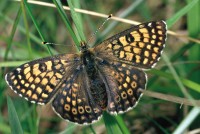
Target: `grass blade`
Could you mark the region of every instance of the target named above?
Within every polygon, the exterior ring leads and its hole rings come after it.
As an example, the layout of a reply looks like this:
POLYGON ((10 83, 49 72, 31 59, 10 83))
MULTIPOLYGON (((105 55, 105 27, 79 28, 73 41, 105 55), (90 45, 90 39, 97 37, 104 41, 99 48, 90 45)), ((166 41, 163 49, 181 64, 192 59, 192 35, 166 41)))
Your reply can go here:
POLYGON ((54 4, 56 5, 58 12, 59 10, 59 14, 60 14, 63 21, 66 26, 68 31, 69 31, 70 34, 73 39, 73 40, 75 44, 77 49, 78 48, 79 50, 80 46, 79 47, 80 43, 78 42, 80 42, 74 32, 71 25, 69 20, 65 13, 65 12, 60 1, 61 0, 53 0, 54 4))
POLYGON ((197 3, 199 0, 194 0, 188 4, 183 8, 176 13, 176 14, 171 17, 169 17, 171 18, 166 21, 167 23, 168 28, 169 28, 175 24, 181 17, 187 13, 188 13, 188 11, 192 9, 197 3))
POLYGON ((21 125, 17 114, 14 106, 12 101, 10 97, 7 97, 8 112, 9 117, 9 121, 11 128, 11 133, 14 134, 23 134, 22 126, 21 125))
MULTIPOLYGON (((75 24, 77 31, 78 31, 77 34, 81 41, 86 41, 83 31, 81 22, 80 17, 77 16, 79 16, 77 12, 75 12, 74 7, 71 0, 66 1, 68 2, 70 8, 71 14, 71 18, 72 16, 73 21, 75 24)), ((76 3, 80 2, 77 0, 76 3)))

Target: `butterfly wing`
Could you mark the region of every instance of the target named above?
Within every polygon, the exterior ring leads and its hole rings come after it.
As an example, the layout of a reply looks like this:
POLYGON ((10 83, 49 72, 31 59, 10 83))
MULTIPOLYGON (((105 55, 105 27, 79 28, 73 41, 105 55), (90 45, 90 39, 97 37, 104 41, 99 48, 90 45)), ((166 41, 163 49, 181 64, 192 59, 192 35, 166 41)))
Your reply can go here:
POLYGON ((59 92, 54 99, 52 103, 52 106, 55 112, 62 118, 71 122, 79 124, 85 124, 92 123, 98 120, 99 120, 102 115, 102 109, 96 104, 95 103, 90 90, 90 81, 85 70, 81 67, 80 70, 75 73, 71 74, 64 82, 61 87, 63 88, 59 92))
POLYGON ((147 77, 145 73, 145 72, 134 67, 123 63, 117 62, 112 62, 102 65, 98 65, 100 71, 102 75, 102 79, 103 79, 106 86, 107 93, 108 99, 107 111, 111 113, 112 114, 121 113, 129 110, 134 107, 137 103, 142 94, 146 87, 147 77))
POLYGON ((53 96, 57 91, 59 89, 60 85, 63 81, 63 79, 69 75, 69 73, 74 72, 74 68, 80 64, 80 59, 79 55, 73 54, 61 54, 63 55, 59 55, 51 57, 44 58, 32 61, 24 64, 18 67, 11 72, 7 74, 6 74, 5 78, 8 84, 14 92, 18 94, 20 96, 31 102, 40 104, 44 104, 48 103, 53 96))
POLYGON ((105 56, 107 52, 108 53, 112 53, 113 56, 118 60, 124 63, 128 64, 133 65, 140 68, 147 69, 151 68, 156 64, 160 57, 163 49, 165 47, 166 35, 166 23, 163 21, 157 21, 155 22, 150 22, 131 27, 131 28, 113 36, 110 38, 106 40, 94 48, 97 53, 97 54, 102 55, 99 57, 105 56))

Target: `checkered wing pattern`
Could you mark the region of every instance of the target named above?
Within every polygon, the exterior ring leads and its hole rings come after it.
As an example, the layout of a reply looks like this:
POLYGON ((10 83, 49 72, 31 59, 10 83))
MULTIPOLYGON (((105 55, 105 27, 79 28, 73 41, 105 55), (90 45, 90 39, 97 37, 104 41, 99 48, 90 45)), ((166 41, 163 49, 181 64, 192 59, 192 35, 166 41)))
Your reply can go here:
POLYGON ((65 55, 60 55, 54 56, 32 61, 24 64, 18 67, 11 72, 7 74, 6 74, 5 78, 8 84, 11 88, 16 93, 20 96, 31 102, 40 104, 44 104, 48 103, 59 88, 61 83, 63 83, 63 79, 69 75, 69 72, 73 72, 74 68, 78 65, 80 61, 80 57, 78 55, 74 54, 66 54, 68 55, 63 54, 65 55))
POLYGON ((142 68, 145 69, 149 69, 155 66, 161 55, 162 51, 165 46, 166 36, 166 23, 163 21, 157 21, 155 22, 151 22, 145 23, 135 26, 134 26, 129 29, 117 34, 101 43, 100 45, 96 46, 95 51, 102 53, 102 52, 106 53, 110 52, 111 53, 121 62, 132 65, 136 67, 142 68))
POLYGON ((52 106, 55 112, 62 118, 69 121, 79 124, 87 124, 92 123, 98 120, 99 120, 102 115, 102 109, 95 103, 92 95, 90 89, 90 81, 84 69, 82 68, 78 71, 77 71, 70 76, 65 80, 61 86, 63 88, 59 92, 54 99, 52 103, 52 106))
POLYGON ((117 62, 111 62, 102 66, 101 64, 99 67, 104 77, 105 84, 107 84, 107 88, 108 100, 107 111, 112 114, 122 113, 127 111, 134 107, 137 103, 142 94, 146 87, 147 78, 145 72, 132 66, 123 63, 117 62))

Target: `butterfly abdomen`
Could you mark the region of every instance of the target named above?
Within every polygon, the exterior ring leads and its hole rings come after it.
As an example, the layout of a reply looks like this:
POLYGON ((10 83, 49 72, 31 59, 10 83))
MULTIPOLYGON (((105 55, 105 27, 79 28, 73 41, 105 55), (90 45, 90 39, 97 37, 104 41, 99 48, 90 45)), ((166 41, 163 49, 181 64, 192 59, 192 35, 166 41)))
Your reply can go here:
POLYGON ((90 91, 93 98, 96 104, 102 108, 102 109, 106 109, 107 105, 107 94, 105 85, 103 81, 100 77, 99 72, 96 66, 95 61, 94 55, 89 51, 85 51, 82 56, 82 61, 87 73, 88 77, 89 77, 90 87, 90 91))

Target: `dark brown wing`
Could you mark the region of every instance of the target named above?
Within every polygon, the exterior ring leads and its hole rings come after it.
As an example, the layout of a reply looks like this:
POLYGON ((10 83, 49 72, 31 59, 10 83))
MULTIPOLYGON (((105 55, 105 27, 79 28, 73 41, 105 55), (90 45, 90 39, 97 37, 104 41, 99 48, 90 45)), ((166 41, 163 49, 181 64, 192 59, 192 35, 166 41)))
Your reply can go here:
POLYGON ((127 64, 133 65, 140 68, 147 69, 151 68, 156 64, 160 57, 163 49, 165 47, 166 35, 166 23, 163 21, 154 21, 156 22, 151 22, 145 23, 135 26, 132 27, 118 34, 117 34, 106 40, 94 48, 94 51, 97 52, 97 56, 102 55, 98 57, 100 57, 108 55, 107 53, 109 53, 114 56, 117 60, 127 64))
POLYGON ((61 86, 63 88, 59 92, 54 99, 52 103, 52 106, 55 112, 62 118, 71 122, 79 124, 85 124, 92 123, 100 119, 102 115, 102 109, 96 104, 95 103, 92 95, 90 89, 90 81, 84 69, 81 66, 81 68, 66 79, 61 86))
POLYGON ((23 97, 27 100, 34 103, 43 104, 48 103, 59 88, 61 83, 62 83, 64 78, 65 78, 71 73, 73 73, 76 68, 80 63, 80 59, 79 55, 73 54, 61 54, 63 55, 59 55, 51 57, 44 58, 32 61, 24 64, 18 67, 11 72, 7 74, 6 75, 5 77, 6 81, 13 91, 19 95, 19 96, 23 97))
POLYGON ((111 113, 111 114, 122 113, 127 111, 134 107, 137 103, 142 94, 146 87, 147 77, 145 73, 141 70, 138 69, 134 67, 123 63, 117 62, 110 62, 108 63, 102 63, 102 65, 98 65, 98 67, 102 75, 101 75, 106 87, 108 99, 107 111, 111 113))

